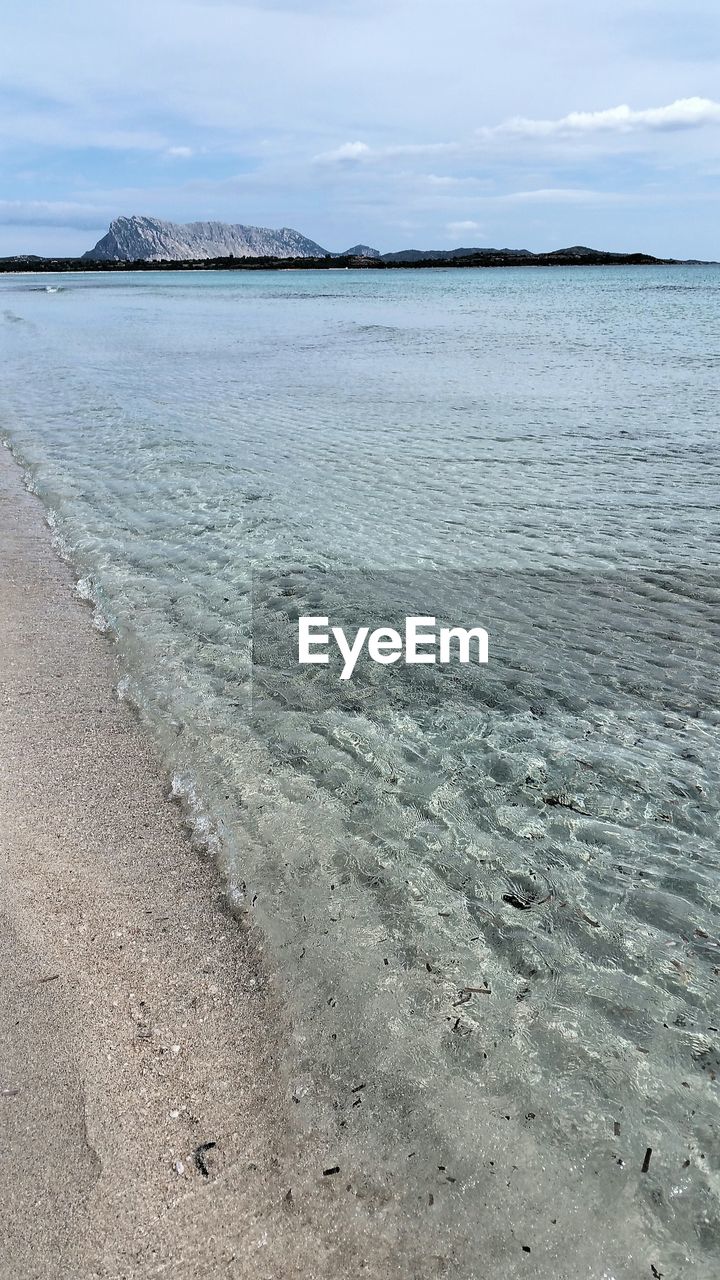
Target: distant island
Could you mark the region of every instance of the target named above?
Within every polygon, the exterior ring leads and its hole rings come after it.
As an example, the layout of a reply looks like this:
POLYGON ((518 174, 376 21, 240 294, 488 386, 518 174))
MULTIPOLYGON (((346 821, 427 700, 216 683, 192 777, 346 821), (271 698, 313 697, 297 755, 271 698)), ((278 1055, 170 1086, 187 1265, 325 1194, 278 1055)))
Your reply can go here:
POLYGON ((578 246, 537 254, 525 249, 467 247, 444 250, 410 249, 384 254, 362 243, 340 253, 332 253, 292 228, 273 229, 246 225, 215 222, 174 223, 142 215, 115 218, 99 242, 79 258, 50 258, 33 255, 17 255, 0 259, 0 272, 35 271, 39 272, 72 271, 334 269, 349 267, 378 270, 398 268, 611 265, 700 265, 697 261, 659 258, 643 253, 615 253, 578 246))

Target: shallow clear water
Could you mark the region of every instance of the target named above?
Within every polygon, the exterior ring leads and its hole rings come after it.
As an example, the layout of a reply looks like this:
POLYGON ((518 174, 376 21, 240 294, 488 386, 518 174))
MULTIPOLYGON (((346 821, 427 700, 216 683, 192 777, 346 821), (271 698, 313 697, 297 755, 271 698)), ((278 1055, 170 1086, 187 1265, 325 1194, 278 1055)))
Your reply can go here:
POLYGON ((720 272, 718 268, 517 270, 22 277, 0 278, 0 428, 24 464, 81 579, 80 588, 119 638, 128 675, 122 684, 160 736, 175 783, 213 844, 237 908, 255 919, 294 1012, 286 1056, 295 1117, 378 1204, 390 1185, 427 1229, 428 1200, 460 1275, 482 1274, 472 1244, 490 1240, 500 1274, 551 1274, 541 1260, 565 1254, 568 1275, 717 1275, 720 1220, 718 922, 720 780, 716 659, 720 630, 720 469, 717 438, 720 272), (376 627, 415 612, 490 631, 488 668, 359 667, 352 682, 293 663, 294 619, 303 611, 376 627))

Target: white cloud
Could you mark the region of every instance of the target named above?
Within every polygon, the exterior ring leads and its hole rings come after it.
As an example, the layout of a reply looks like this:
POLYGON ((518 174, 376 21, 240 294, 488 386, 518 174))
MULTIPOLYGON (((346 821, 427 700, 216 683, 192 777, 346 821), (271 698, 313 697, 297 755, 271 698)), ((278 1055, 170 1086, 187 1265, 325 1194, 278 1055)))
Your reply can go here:
POLYGON ((475 233, 483 232, 480 224, 473 220, 460 220, 447 223, 447 228, 448 235, 452 237, 470 232, 475 233))
MULTIPOLYGON (((628 134, 643 131, 667 131, 699 128, 709 125, 720 125, 720 103, 708 98, 692 97, 677 100, 665 106, 637 109, 624 105, 597 111, 576 111, 557 119, 537 119, 514 117, 494 126, 485 126, 477 129, 473 138, 465 142, 402 143, 377 147, 360 140, 346 142, 334 149, 315 156, 315 161, 328 164, 379 161, 428 156, 474 156, 484 142, 515 139, 534 140, 628 134)), ((431 179, 437 183, 449 180, 432 175, 431 179)))
POLYGON ((361 160, 367 158, 373 153, 369 145, 361 141, 355 141, 345 143, 333 150, 315 156, 315 161, 329 163, 346 161, 361 160))
POLYGON ((191 147, 179 145, 181 146, 172 146, 167 149, 165 154, 169 157, 174 158, 190 158, 194 154, 191 147))
POLYGON ((373 147, 361 141, 345 142, 338 148, 313 157, 316 162, 327 163, 334 163, 346 161, 361 161, 373 159, 382 160, 418 157, 432 155, 457 153, 462 149, 460 144, 456 142, 420 143, 397 144, 389 146, 373 147))
POLYGON ((720 103, 706 98, 692 97, 678 100, 668 105, 637 110, 624 105, 593 112, 574 112, 555 120, 514 117, 497 126, 478 130, 478 134, 485 137, 503 135, 532 138, 610 133, 622 134, 642 130, 666 130, 701 127, 710 124, 720 124, 720 103))
POLYGON ((476 178, 458 177, 451 175, 440 175, 430 174, 420 175, 420 180, 430 187, 450 188, 474 183, 478 181, 476 178))
POLYGON ((461 150, 461 145, 456 142, 439 142, 435 143, 400 144, 383 148, 377 153, 385 157, 411 157, 416 156, 420 157, 455 153, 461 150))
POLYGON ((495 200, 508 203, 527 204, 525 203, 552 204, 556 203, 575 204, 622 201, 629 197, 618 193, 606 192, 580 188, 542 188, 532 190, 518 191, 492 197, 495 200))

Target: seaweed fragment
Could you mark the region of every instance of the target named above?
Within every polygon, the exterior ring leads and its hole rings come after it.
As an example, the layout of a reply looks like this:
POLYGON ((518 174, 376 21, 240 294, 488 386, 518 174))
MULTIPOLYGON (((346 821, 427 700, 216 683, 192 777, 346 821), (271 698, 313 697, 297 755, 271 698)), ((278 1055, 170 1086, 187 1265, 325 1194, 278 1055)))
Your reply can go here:
POLYGON ((194 1162, 198 1170, 204 1178, 209 1178, 209 1171, 205 1159, 205 1153, 213 1149, 217 1146, 216 1142, 213 1141, 199 1144, 194 1151, 194 1162))
POLYGON ((586 816, 590 816, 587 810, 585 810, 576 805, 573 799, 563 793, 559 793, 543 796, 543 802, 550 807, 561 807, 586 816))
POLYGON ((502 901, 510 905, 519 910, 528 910, 536 906, 542 905, 550 900, 551 895, 549 894, 541 898, 529 899, 520 897, 514 893, 507 893, 502 895, 502 901))

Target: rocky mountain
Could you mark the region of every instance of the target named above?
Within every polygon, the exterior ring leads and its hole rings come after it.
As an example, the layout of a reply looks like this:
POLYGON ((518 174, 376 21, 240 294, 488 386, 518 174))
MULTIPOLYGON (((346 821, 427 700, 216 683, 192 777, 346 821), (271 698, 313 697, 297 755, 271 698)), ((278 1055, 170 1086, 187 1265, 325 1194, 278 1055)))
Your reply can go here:
POLYGON ((178 224, 146 216, 135 216, 114 218, 108 231, 93 248, 83 255, 83 260, 96 262, 201 260, 226 257, 315 258, 327 256, 327 250, 291 228, 274 229, 216 222, 200 222, 178 224))

